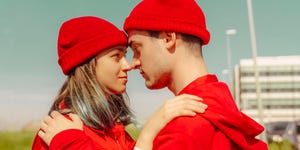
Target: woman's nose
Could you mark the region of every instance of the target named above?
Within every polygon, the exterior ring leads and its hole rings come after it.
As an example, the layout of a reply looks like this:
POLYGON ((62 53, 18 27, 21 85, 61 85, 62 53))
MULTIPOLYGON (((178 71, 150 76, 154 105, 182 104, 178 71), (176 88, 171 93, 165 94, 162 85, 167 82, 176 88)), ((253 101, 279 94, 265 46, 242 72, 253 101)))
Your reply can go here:
POLYGON ((128 62, 126 58, 125 57, 122 61, 122 70, 126 71, 130 71, 132 68, 132 67, 128 62))

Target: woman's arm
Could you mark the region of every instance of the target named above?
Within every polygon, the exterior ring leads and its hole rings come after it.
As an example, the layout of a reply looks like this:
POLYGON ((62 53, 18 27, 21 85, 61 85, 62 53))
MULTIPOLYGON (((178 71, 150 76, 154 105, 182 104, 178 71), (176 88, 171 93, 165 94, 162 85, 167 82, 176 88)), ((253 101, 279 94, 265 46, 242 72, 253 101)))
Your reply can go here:
POLYGON ((152 144, 154 139, 160 130, 169 122, 173 119, 179 116, 195 116, 197 112, 198 113, 203 113, 207 107, 208 106, 202 103, 201 104, 202 99, 198 97, 193 95, 183 94, 184 95, 177 96, 171 99, 165 101, 164 103, 145 124, 137 140, 136 145, 137 148, 143 150, 152 150, 152 144))
MULTIPOLYGON (((152 143, 155 137, 162 128, 170 121, 175 118, 179 116, 194 116, 198 113, 203 113, 208 106, 202 103, 202 99, 196 96, 186 94, 182 94, 184 95, 177 96, 171 99, 166 100, 164 103, 154 114, 147 122, 144 126, 137 140, 136 147, 143 150, 148 150, 152 149, 152 143)), ((43 120, 41 124, 41 129, 38 134, 48 146, 56 135, 62 132, 70 129, 83 130, 83 123, 77 115, 73 114, 69 114, 70 119, 66 118, 57 111, 53 111, 50 116, 46 116, 43 120)), ((67 144, 71 139, 68 141, 64 140, 67 144)), ((71 147, 73 145, 69 144, 71 147)))

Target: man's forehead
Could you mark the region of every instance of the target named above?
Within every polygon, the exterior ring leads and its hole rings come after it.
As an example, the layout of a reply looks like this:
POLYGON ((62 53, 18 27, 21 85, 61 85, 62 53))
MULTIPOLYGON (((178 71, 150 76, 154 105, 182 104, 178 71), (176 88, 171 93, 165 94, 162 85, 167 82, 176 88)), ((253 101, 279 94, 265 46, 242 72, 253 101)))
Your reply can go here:
POLYGON ((134 39, 133 41, 134 30, 131 30, 127 32, 128 36, 128 46, 130 46, 131 47, 133 43, 134 39))
POLYGON ((128 32, 128 36, 129 38, 133 36, 149 36, 148 32, 145 30, 129 30, 128 32))
POLYGON ((139 40, 143 37, 147 36, 147 32, 145 31, 135 30, 132 30, 128 31, 128 44, 131 48, 133 44, 135 44, 139 43, 139 40))

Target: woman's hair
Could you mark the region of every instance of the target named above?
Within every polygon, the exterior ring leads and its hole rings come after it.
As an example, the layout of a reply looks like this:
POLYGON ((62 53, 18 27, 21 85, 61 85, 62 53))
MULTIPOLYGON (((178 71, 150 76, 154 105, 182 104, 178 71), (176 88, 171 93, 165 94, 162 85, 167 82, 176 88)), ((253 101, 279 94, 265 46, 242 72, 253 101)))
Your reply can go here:
POLYGON ((49 112, 49 113, 54 110, 60 111, 61 113, 66 114, 71 112, 77 114, 86 125, 93 128, 104 130, 108 129, 114 126, 116 122, 118 122, 123 125, 128 125, 131 121, 132 113, 127 103, 129 99, 126 93, 120 94, 113 94, 108 90, 97 80, 95 68, 96 68, 96 58, 94 58, 81 65, 72 70, 69 75, 65 82, 61 88, 49 112))

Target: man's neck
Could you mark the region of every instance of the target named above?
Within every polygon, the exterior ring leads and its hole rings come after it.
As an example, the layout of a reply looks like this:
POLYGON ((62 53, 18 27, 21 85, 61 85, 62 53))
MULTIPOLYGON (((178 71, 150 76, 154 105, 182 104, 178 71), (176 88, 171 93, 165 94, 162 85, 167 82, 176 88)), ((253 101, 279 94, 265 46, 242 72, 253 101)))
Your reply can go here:
POLYGON ((193 81, 202 76, 204 76, 208 74, 208 71, 203 59, 189 58, 184 60, 183 60, 175 65, 173 66, 175 66, 172 73, 170 85, 168 87, 171 92, 173 92, 174 95, 176 95, 184 88, 193 81))

